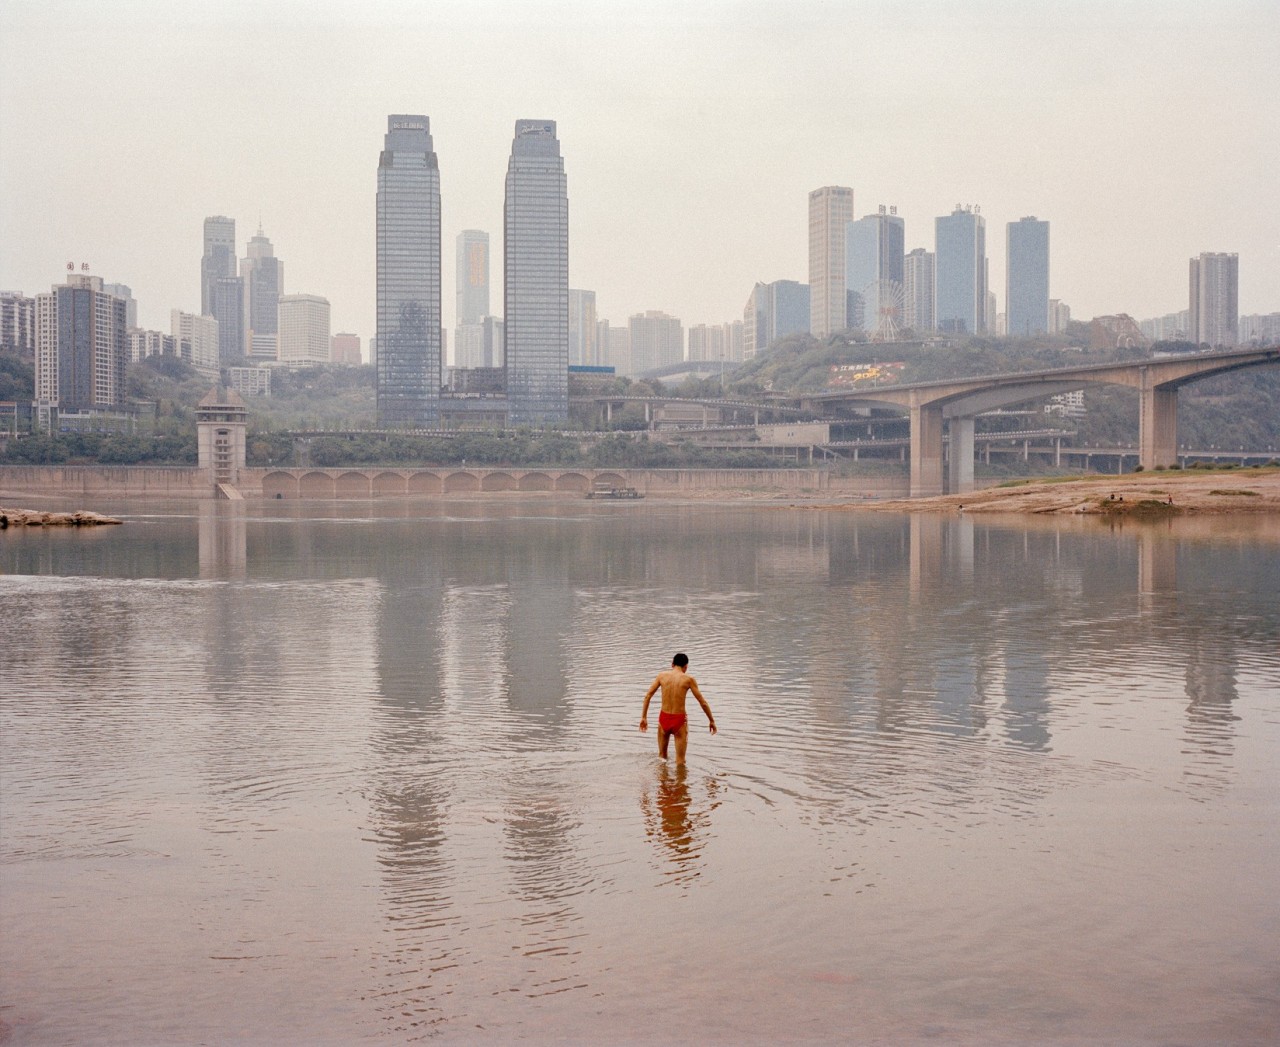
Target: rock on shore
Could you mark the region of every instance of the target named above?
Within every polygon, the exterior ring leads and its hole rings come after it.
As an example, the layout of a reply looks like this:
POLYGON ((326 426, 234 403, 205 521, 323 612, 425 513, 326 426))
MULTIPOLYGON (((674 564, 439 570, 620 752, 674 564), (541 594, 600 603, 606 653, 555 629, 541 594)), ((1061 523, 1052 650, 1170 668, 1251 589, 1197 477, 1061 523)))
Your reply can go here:
POLYGON ((0 507, 0 529, 25 526, 84 526, 117 525, 123 522, 119 519, 88 511, 60 512, 23 509, 9 509, 0 507))

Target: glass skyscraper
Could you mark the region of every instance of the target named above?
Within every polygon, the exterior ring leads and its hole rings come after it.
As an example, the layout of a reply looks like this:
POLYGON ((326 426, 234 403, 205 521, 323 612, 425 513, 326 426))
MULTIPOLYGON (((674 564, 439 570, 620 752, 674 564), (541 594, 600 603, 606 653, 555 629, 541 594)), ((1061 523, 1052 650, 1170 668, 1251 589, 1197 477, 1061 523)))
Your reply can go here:
MULTIPOLYGON (((846 239, 845 274, 847 294, 846 327, 871 332, 878 330, 882 309, 899 309, 900 303, 891 285, 900 293, 904 275, 904 220, 900 217, 883 211, 849 223, 845 227, 846 239)), ((901 323, 901 315, 893 316, 894 323, 901 323)))
POLYGON ((985 248, 985 221, 975 210, 958 207, 951 215, 935 219, 936 252, 935 257, 935 287, 936 323, 938 330, 948 333, 974 335, 986 332, 987 290, 987 264, 985 248))
POLYGON ((1025 216, 1020 221, 1007 223, 1006 306, 1006 331, 1009 336, 1024 336, 1047 333, 1049 328, 1049 222, 1025 216))
POLYGON ((517 120, 505 186, 504 241, 505 362, 510 419, 513 424, 538 424, 568 418, 568 347, 569 343, 568 220, 567 184, 554 120, 517 120))
POLYGON ((431 425, 438 421, 442 370, 440 193, 438 165, 426 115, 390 115, 379 163, 376 206, 377 364, 377 413, 380 426, 411 427, 431 425))

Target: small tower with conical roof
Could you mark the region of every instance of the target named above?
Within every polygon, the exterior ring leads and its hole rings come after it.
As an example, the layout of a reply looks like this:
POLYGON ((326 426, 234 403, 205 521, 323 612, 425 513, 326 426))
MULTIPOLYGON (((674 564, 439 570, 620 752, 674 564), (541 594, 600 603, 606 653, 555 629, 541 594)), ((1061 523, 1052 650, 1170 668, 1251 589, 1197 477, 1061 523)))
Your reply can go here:
POLYGON ((224 484, 234 487, 239 484, 246 462, 247 408, 242 398, 234 390, 216 385, 200 402, 197 409, 198 451, 199 468, 205 472, 212 486, 217 487, 224 484))

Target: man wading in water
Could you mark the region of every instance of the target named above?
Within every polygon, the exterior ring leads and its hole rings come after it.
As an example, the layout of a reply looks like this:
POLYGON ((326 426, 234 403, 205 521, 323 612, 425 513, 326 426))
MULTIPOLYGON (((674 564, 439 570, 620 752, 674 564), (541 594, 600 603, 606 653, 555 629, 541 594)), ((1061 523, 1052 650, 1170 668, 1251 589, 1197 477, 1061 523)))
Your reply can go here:
POLYGON ((686 697, 691 692, 708 718, 710 733, 715 736, 717 729, 711 709, 699 690, 696 680, 686 672, 689 660, 685 653, 676 653, 670 669, 658 674, 645 695, 639 727, 642 732, 648 730, 647 713, 652 696, 660 689, 662 693, 661 706, 658 723, 658 746, 661 757, 667 760, 669 740, 675 736, 677 766, 684 766, 688 737, 688 727, 686 711, 686 697))

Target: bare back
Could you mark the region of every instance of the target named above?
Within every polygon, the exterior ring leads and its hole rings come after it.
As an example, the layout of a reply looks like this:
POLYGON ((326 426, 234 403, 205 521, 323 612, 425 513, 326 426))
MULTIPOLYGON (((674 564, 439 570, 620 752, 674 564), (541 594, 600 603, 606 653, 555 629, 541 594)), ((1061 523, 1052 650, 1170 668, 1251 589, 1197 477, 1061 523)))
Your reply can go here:
POLYGON ((697 684, 693 676, 674 666, 669 669, 659 673, 655 682, 661 687, 661 712, 681 714, 686 713, 686 699, 691 690, 698 695, 697 684))

